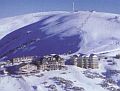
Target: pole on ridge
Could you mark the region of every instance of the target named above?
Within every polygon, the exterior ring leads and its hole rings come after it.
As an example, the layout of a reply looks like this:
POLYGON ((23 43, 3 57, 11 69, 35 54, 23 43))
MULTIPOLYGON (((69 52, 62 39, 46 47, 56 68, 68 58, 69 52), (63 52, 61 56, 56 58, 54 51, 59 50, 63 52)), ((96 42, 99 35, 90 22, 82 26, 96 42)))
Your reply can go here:
POLYGON ((72 2, 73 6, 72 4, 73 10, 74 13, 75 9, 75 4, 74 0, 73 0, 73 4, 72 2))

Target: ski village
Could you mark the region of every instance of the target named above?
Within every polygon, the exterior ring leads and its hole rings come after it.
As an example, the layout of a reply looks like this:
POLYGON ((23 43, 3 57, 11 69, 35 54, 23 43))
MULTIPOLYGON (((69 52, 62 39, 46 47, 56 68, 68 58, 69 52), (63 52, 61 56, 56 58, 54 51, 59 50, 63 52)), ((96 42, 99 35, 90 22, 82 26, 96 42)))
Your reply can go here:
POLYGON ((106 59, 106 61, 108 61, 111 65, 114 64, 114 59, 119 59, 120 57, 120 55, 119 54, 115 56, 98 56, 95 54, 86 55, 84 54, 79 54, 73 55, 66 59, 65 58, 60 56, 61 55, 53 54, 49 54, 51 55, 47 55, 43 57, 35 56, 27 56, 14 58, 10 60, 2 61, 0 61, 0 74, 3 75, 9 75, 13 74, 18 75, 32 75, 38 73, 42 71, 61 70, 63 70, 67 69, 67 65, 73 65, 81 68, 88 69, 99 69, 99 64, 100 60, 106 59))
MULTIPOLYGON (((66 57, 60 55, 54 54, 50 54, 52 55, 47 55, 43 57, 35 56, 27 56, 14 58, 10 60, 2 61, 0 63, 0 77, 4 78, 4 76, 12 76, 13 78, 20 79, 26 77, 34 76, 39 77, 39 78, 44 77, 44 73, 48 73, 50 75, 48 72, 54 72, 55 70, 59 72, 63 72, 60 74, 66 75, 69 70, 75 66, 76 67, 81 68, 80 71, 78 68, 77 70, 81 72, 81 70, 82 68, 83 73, 87 78, 94 79, 106 79, 102 82, 104 83, 99 84, 101 87, 110 91, 120 91, 120 90, 117 86, 117 90, 115 86, 113 85, 108 85, 111 84, 116 84, 116 82, 112 79, 108 77, 107 80, 105 76, 100 74, 96 72, 93 71, 95 70, 99 70, 101 65, 100 66, 101 60, 107 61, 105 62, 109 63, 107 64, 111 66, 116 64, 115 60, 119 61, 120 60, 120 56, 119 54, 115 56, 102 56, 94 54, 87 55, 83 54, 80 54, 72 55, 66 58, 66 57)), ((77 86, 74 86, 72 81, 71 80, 67 80, 63 78, 56 75, 53 77, 48 79, 55 81, 56 84, 62 86, 61 88, 62 88, 66 91, 86 91, 85 88, 77 86)), ((58 91, 56 85, 50 84, 51 85, 47 85, 48 82, 44 79, 43 83, 41 84, 44 84, 45 88, 49 89, 47 90, 45 91, 58 91)), ((115 74, 119 73, 120 71, 116 70, 109 71, 115 74)), ((37 86, 33 86, 34 89, 38 89, 37 86)), ((58 74, 57 72, 56 74, 58 74)), ((82 77, 82 74, 81 75, 82 77)))
POLYGON ((99 60, 100 60, 98 56, 94 54, 86 55, 82 54, 76 55, 71 56, 70 58, 66 60, 58 55, 56 54, 50 54, 52 55, 47 55, 43 57, 33 56, 20 57, 14 58, 10 60, 2 61, 0 63, 0 74, 4 74, 8 75, 12 74, 23 75, 27 75, 34 74, 38 72, 45 71, 58 70, 67 69, 66 65, 74 65, 82 68, 89 69, 98 69, 99 67, 99 60))

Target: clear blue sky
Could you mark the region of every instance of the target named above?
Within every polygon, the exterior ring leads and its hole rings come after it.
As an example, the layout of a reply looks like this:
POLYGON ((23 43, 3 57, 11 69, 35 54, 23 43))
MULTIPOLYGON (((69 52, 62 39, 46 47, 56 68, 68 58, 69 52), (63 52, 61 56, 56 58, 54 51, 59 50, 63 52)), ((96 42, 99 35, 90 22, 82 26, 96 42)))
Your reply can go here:
MULTIPOLYGON (((29 13, 44 11, 60 10, 71 11, 72 9, 72 1, 74 0, 0 0, 0 18, 12 16, 24 14, 29 13)), ((107 12, 116 13, 120 14, 120 0, 75 0, 75 5, 77 10, 93 10, 103 12, 107 12)))

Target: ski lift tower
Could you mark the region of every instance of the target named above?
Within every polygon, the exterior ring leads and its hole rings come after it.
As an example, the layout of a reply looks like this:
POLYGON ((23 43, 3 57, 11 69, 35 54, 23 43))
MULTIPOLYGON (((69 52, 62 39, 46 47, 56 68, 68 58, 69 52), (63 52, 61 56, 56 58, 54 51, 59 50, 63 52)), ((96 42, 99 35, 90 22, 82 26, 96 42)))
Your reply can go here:
POLYGON ((75 11, 75 1, 73 0, 72 7, 74 13, 75 11))

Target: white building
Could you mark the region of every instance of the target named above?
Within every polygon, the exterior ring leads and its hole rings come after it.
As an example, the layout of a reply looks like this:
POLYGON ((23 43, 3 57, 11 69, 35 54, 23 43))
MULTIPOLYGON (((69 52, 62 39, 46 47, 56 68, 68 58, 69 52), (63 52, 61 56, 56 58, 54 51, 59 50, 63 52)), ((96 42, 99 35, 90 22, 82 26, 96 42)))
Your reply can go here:
POLYGON ((32 62, 32 61, 34 58, 34 56, 27 56, 25 57, 21 57, 13 58, 11 61, 13 65, 19 64, 22 63, 28 63, 32 62))
POLYGON ((99 64, 98 61, 99 61, 98 57, 94 54, 89 54, 91 55, 78 55, 80 56, 76 55, 73 55, 71 58, 72 62, 73 60, 73 65, 75 65, 79 67, 88 69, 89 68, 95 69, 99 68, 99 64))

